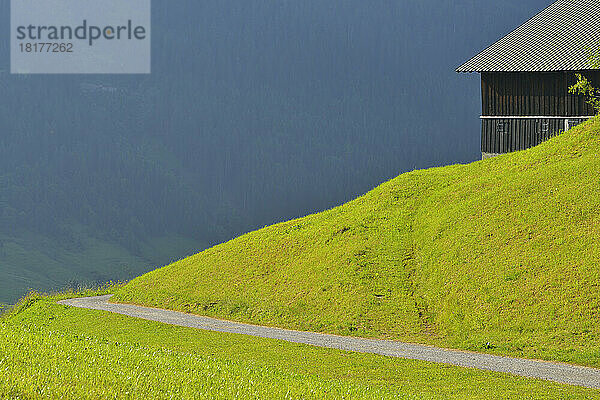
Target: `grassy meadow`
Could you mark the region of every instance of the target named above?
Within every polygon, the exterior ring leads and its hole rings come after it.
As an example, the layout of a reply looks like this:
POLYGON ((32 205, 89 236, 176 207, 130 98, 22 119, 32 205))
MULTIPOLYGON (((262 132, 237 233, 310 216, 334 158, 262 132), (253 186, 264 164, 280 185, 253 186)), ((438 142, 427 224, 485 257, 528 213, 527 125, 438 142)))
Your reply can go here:
POLYGON ((574 387, 502 374, 386 357, 319 348, 273 340, 176 327, 99 311, 77 309, 55 304, 55 300, 75 296, 106 293, 110 290, 49 297, 34 295, 22 300, 17 307, 0 319, 0 399, 137 399, 141 398, 168 399, 458 399, 600 399, 600 391, 574 387))
POLYGON ((348 335, 398 339, 464 349, 600 366, 600 245, 600 155, 600 119, 596 118, 532 149, 466 165, 456 165, 406 173, 378 187, 358 199, 325 212, 261 229, 140 277, 118 290, 114 300, 261 324, 348 335))

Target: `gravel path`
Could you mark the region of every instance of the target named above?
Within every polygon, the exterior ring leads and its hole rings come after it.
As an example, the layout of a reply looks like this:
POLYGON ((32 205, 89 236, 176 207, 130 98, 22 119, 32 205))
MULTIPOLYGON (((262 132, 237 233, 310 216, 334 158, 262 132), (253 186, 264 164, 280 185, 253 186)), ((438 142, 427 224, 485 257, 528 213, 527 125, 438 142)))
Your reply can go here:
POLYGON ((103 296, 65 300, 58 302, 64 305, 87 309, 102 310, 148 320, 174 325, 206 330, 248 335, 316 346, 365 353, 372 353, 387 356, 447 364, 463 367, 507 373, 525 377, 542 379, 577 386, 600 389, 600 369, 589 368, 566 364, 498 356, 471 352, 452 350, 422 345, 403 343, 394 341, 356 338, 317 333, 304 332, 232 322, 177 312, 124 304, 116 304, 107 302, 111 296, 103 296))

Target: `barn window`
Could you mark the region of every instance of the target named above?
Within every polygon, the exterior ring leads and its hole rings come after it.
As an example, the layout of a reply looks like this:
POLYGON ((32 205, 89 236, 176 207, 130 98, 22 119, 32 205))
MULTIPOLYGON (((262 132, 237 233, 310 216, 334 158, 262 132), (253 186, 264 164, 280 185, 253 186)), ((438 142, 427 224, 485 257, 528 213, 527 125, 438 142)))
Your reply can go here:
POLYGON ((502 135, 508 133, 508 123, 503 121, 499 121, 497 124, 496 131, 497 134, 502 135))
POLYGON ((549 132, 549 121, 547 120, 540 120, 542 121, 537 121, 537 132, 542 135, 545 136, 547 136, 549 132))

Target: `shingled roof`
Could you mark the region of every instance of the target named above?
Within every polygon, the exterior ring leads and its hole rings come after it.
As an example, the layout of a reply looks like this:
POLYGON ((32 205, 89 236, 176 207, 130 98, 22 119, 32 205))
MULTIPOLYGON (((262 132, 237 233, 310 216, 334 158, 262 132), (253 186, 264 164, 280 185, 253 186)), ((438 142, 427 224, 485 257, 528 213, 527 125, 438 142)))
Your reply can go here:
POLYGON ((558 0, 516 29, 459 67, 456 72, 532 72, 571 71, 592 69, 588 58, 588 47, 598 48, 600 41, 600 0, 558 0))

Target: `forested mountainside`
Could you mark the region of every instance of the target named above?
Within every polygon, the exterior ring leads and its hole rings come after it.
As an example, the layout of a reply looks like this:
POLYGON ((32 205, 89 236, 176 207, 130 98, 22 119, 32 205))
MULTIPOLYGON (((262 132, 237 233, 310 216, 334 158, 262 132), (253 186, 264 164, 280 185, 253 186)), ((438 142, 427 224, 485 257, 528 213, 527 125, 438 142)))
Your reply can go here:
MULTIPOLYGON (((454 74, 457 65, 546 5, 544 1, 479 2, 475 1, 357 1, 250 2, 241 0, 173 3, 156 0, 153 5, 153 73, 146 76, 10 75, 8 41, 0 42, 0 166, 0 302, 12 302, 29 288, 47 289, 128 278, 260 226, 325 209, 351 199, 399 173, 419 167, 469 161, 479 157, 478 77, 454 74)), ((8 14, 8 0, 0 0, 0 12, 8 14)), ((9 37, 8 25, 0 27, 4 37, 9 37)))

